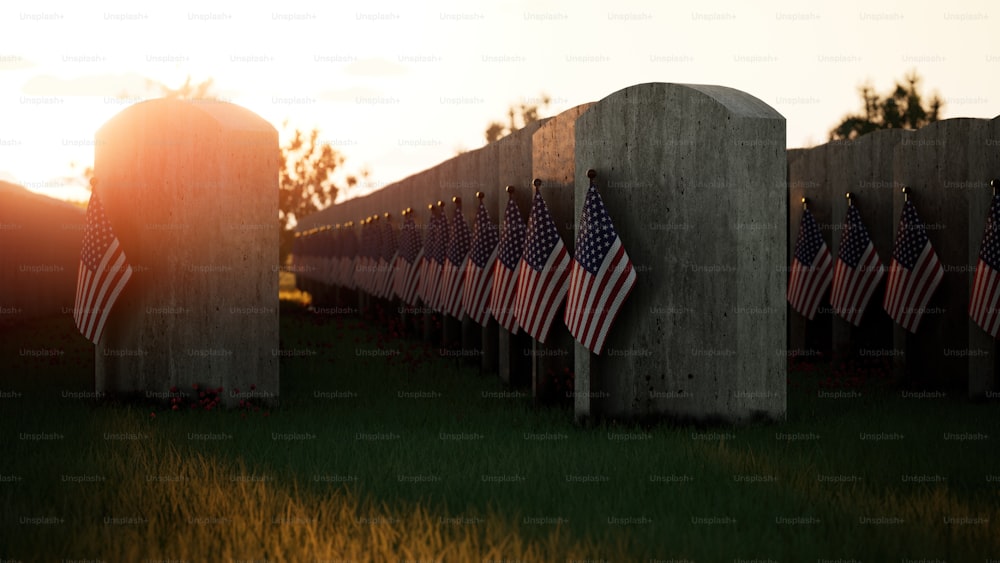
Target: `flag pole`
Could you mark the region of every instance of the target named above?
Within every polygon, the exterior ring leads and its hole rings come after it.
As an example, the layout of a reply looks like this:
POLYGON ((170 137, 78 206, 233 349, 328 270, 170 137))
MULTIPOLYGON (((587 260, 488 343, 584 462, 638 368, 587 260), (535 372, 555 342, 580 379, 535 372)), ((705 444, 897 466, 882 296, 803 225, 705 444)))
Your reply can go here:
POLYGON ((534 187, 535 192, 538 193, 542 184, 541 180, 537 178, 535 178, 532 183, 534 187))
POLYGON ((516 188, 512 185, 507 185, 505 189, 506 193, 508 193, 509 197, 513 197, 513 194, 516 188))
POLYGON ((848 192, 845 194, 846 200, 847 198, 848 207, 853 207, 854 203, 853 201, 854 195, 852 192, 848 192))
POLYGON ((804 211, 808 211, 808 200, 806 197, 802 197, 801 200, 802 207, 804 211))
POLYGON ((997 191, 1000 186, 1000 178, 995 178, 990 181, 990 185, 992 189, 993 196, 996 197, 997 195, 997 191))
POLYGON ((590 179, 591 184, 593 184, 597 174, 596 170, 592 169, 588 169, 587 173, 587 177, 590 179))
POLYGON ((910 188, 907 186, 903 186, 901 190, 904 199, 904 203, 909 201, 910 188))

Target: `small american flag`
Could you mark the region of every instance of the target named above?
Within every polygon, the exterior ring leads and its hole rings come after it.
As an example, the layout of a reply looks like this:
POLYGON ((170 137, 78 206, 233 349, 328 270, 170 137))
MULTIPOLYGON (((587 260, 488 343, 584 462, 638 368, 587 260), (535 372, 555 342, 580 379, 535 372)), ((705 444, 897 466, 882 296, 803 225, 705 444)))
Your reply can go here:
POLYGON ((356 285, 353 278, 358 249, 358 240, 353 225, 343 227, 342 240, 343 249, 340 264, 340 275, 341 285, 349 289, 355 289, 356 285))
POLYGON ((497 259, 499 238, 496 226, 490 221, 488 212, 481 200, 476 215, 471 254, 467 263, 465 278, 465 286, 463 294, 463 307, 472 320, 485 327, 490 319, 490 309, 489 304, 493 282, 494 264, 497 259))
POLYGON ((884 275, 884 268, 864 225, 857 207, 851 204, 848 209, 833 276, 831 300, 831 305, 835 313, 854 325, 858 326, 872 294, 884 275))
POLYGON ((335 275, 336 265, 338 261, 336 254, 338 250, 336 244, 336 233, 332 228, 327 228, 323 233, 323 270, 322 275, 324 283, 331 285, 335 285, 335 275))
POLYGON ((926 233, 924 225, 917 214, 913 203, 907 200, 904 204, 888 274, 887 287, 883 305, 885 309, 894 320, 912 333, 916 331, 930 297, 943 279, 943 269, 926 233))
POLYGON ((132 274, 132 269, 113 231, 95 190, 91 195, 87 210, 87 220, 82 245, 75 299, 74 318, 77 327, 86 338, 96 344, 102 336, 107 318, 116 301, 132 274))
POLYGON ((517 333, 519 329, 514 312, 519 265, 524 247, 525 233, 525 225, 515 201, 510 197, 505 209, 502 234, 500 238, 499 249, 494 267, 493 284, 490 296, 490 311, 504 329, 513 334, 517 333))
POLYGON ((355 288, 359 290, 365 290, 366 286, 364 276, 370 261, 369 249, 371 240, 368 227, 365 222, 361 222, 359 231, 357 237, 357 251, 355 260, 353 262, 353 270, 352 281, 355 288))
POLYGON ((389 217, 385 217, 382 222, 382 242, 380 267, 379 272, 377 288, 377 294, 381 297, 388 299, 393 297, 392 285, 393 277, 393 270, 398 252, 398 239, 396 231, 392 225, 389 217))
POLYGON ((569 288, 564 320, 571 334, 582 344, 596 354, 600 354, 609 330, 625 300, 636 282, 636 274, 594 183, 588 189, 575 246, 575 253, 569 280, 569 288))
POLYGON ((553 320, 566 295, 568 284, 570 257, 559 235, 554 222, 540 193, 536 190, 528 223, 524 252, 520 262, 515 312, 519 324, 528 334, 541 343, 545 342, 553 320))
POLYGON ((304 260, 304 247, 303 238, 300 233, 297 233, 293 240, 293 244, 291 254, 291 267, 293 272, 296 272, 296 277, 301 277, 298 272, 302 265, 304 260))
POLYGON ((832 258, 813 215, 806 209, 803 213, 791 268, 787 299, 794 309, 810 320, 814 317, 821 299, 825 294, 831 282, 832 258))
POLYGON ((342 262, 344 257, 344 230, 339 224, 332 232, 334 248, 334 253, 332 263, 332 270, 331 272, 332 284, 337 285, 343 285, 341 275, 342 262))
POLYGON ((1000 225, 1000 196, 994 196, 990 208, 982 240, 969 307, 969 314, 973 321, 995 338, 1000 328, 1000 314, 998 314, 998 296, 1000 296, 1000 238, 996 232, 1000 225))
POLYGON ((427 287, 428 271, 433 262, 436 233, 436 224, 433 219, 434 211, 431 211, 431 217, 428 221, 426 228, 427 233, 424 238, 423 251, 421 254, 421 260, 416 267, 418 271, 418 284, 417 295, 425 307, 431 307, 428 300, 427 287))
POLYGON ((378 275, 384 263, 384 259, 382 255, 383 243, 383 232, 381 222, 377 220, 369 223, 369 228, 371 232, 372 239, 370 251, 371 261, 367 277, 368 293, 375 296, 379 296, 378 291, 378 275))
POLYGON ((418 268, 423 255, 423 250, 415 222, 410 214, 408 213, 400 230, 400 248, 396 258, 396 264, 394 274, 394 293, 404 302, 414 307, 417 303, 416 297, 418 282, 418 268))
POLYGON ((450 227, 443 208, 435 217, 438 224, 437 230, 438 234, 438 243, 434 257, 435 267, 435 276, 432 281, 433 285, 431 288, 431 298, 433 302, 433 308, 439 312, 444 312, 443 305, 440 293, 440 287, 441 277, 447 257, 450 240, 450 227))
POLYGON ((437 302, 438 287, 444 258, 447 224, 442 212, 432 210, 432 216, 429 222, 423 259, 423 267, 420 274, 420 295, 425 307, 438 310, 437 302))
POLYGON ((451 225, 451 232, 446 260, 443 266, 439 298, 440 305, 443 312, 458 319, 462 318, 464 311, 462 304, 462 294, 464 287, 464 280, 465 264, 468 257, 471 241, 471 234, 468 224, 462 214, 460 208, 456 206, 451 225))

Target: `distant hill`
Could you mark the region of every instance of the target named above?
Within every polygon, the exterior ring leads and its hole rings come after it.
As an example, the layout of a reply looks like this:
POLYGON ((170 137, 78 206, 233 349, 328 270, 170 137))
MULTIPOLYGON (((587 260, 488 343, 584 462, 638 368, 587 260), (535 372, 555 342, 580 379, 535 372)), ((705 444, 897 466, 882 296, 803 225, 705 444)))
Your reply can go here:
POLYGON ((0 180, 0 324, 17 324, 26 319, 57 314, 71 315, 75 294, 75 285, 81 245, 85 224, 85 212, 79 206, 32 192, 25 187, 0 180))

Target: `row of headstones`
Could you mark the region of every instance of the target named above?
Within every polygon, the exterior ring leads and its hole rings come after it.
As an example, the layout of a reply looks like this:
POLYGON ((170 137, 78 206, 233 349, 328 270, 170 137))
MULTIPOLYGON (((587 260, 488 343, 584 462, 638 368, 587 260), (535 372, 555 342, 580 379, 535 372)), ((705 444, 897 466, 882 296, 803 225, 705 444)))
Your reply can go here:
POLYGON ((839 251, 842 227, 848 204, 845 195, 850 191, 882 263, 889 267, 904 201, 903 186, 916 208, 944 270, 943 280, 930 300, 915 334, 894 323, 882 306, 885 281, 876 290, 857 327, 832 312, 828 299, 822 302, 817 314, 811 322, 789 308, 789 349, 792 354, 807 357, 825 355, 863 367, 878 359, 889 359, 893 375, 914 386, 956 391, 974 398, 994 396, 998 389, 996 340, 969 318, 969 306, 972 283, 992 198, 991 181, 1000 176, 1000 118, 991 120, 961 118, 940 121, 915 131, 881 130, 850 141, 836 141, 812 148, 788 150, 788 248, 794 246, 802 215, 800 200, 805 197, 834 259, 839 251))
MULTIPOLYGON (((597 185, 639 279, 611 331, 601 355, 593 355, 556 322, 545 344, 499 329, 495 320, 482 330, 468 320, 446 320, 441 333, 423 332, 444 353, 478 358, 484 372, 499 374, 507 383, 530 379, 536 398, 571 399, 578 419, 596 414, 628 419, 655 416, 697 419, 745 420, 758 416, 782 418, 786 409, 785 272, 785 122, 771 107, 745 93, 722 87, 654 83, 633 86, 531 125, 485 147, 458 156, 362 198, 352 199, 305 218, 297 229, 301 234, 409 208, 420 225, 429 221, 428 203, 449 202, 456 196, 470 203, 480 191, 493 223, 498 224, 508 197, 512 197, 527 221, 532 194, 531 181, 536 177, 562 240, 572 255, 590 168, 597 170, 597 185)), ((347 293, 302 273, 300 285, 321 301, 343 305, 347 293)), ((471 226, 478 206, 467 204, 460 209, 471 226)), ((372 296, 360 295, 361 305, 374 302, 372 296)))

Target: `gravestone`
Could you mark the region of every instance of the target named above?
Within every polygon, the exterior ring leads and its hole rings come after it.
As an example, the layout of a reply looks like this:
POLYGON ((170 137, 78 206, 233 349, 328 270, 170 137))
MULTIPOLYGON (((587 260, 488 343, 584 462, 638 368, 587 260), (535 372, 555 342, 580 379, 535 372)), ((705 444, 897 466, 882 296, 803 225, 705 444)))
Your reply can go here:
POLYGON ((665 416, 679 419, 741 421, 759 417, 782 419, 786 412, 786 317, 785 294, 787 280, 785 119, 771 107, 744 92, 720 86, 649 83, 625 88, 599 101, 577 119, 575 133, 575 218, 579 216, 589 182, 587 169, 596 169, 599 189, 619 235, 637 271, 637 281, 598 357, 576 344, 576 417, 601 415, 618 418, 665 416))
POLYGON ((96 134, 95 174, 99 196, 134 273, 109 316, 105 331, 96 348, 96 391, 112 393, 143 393, 148 397, 165 398, 172 385, 187 391, 195 384, 211 388, 223 387, 223 404, 233 405, 243 398, 275 403, 279 394, 278 283, 278 233, 274 226, 278 207, 278 142, 276 129, 254 113, 230 103, 157 99, 133 105, 109 120, 96 134))
MULTIPOLYGON (((887 269, 891 260, 898 219, 893 213, 894 192, 899 190, 893 179, 893 156, 895 147, 913 133, 899 128, 872 132, 853 140, 832 142, 813 149, 827 152, 826 175, 829 188, 828 204, 831 208, 831 225, 837 228, 830 231, 830 252, 835 261, 839 252, 843 225, 848 210, 846 192, 850 193, 882 264, 887 269)), ((893 321, 883 307, 886 273, 874 291, 857 327, 837 314, 832 314, 832 354, 835 361, 852 360, 865 369, 878 366, 882 359, 901 360, 901 352, 893 347, 893 321)))
MULTIPOLYGON (((498 165, 497 170, 498 203, 497 222, 502 225, 502 214, 509 197, 513 197, 526 225, 530 213, 533 173, 532 161, 533 157, 532 141, 533 135, 548 119, 535 121, 516 131, 496 141, 498 165), (507 185, 515 187, 509 195, 503 191, 507 185)), ((531 354, 532 338, 522 331, 513 334, 503 329, 499 329, 498 358, 500 379, 509 385, 522 386, 531 382, 531 354)))
MULTIPOLYGON (((502 208, 501 203, 505 203, 506 197, 505 186, 500 184, 497 179, 499 163, 498 154, 498 144, 491 143, 477 152, 478 165, 477 170, 478 183, 482 187, 478 189, 484 193, 483 203, 487 210, 491 221, 495 225, 499 225, 502 220, 502 208)), ((481 373, 486 374, 497 375, 499 368, 499 326, 495 318, 490 314, 486 327, 481 327, 479 341, 482 350, 481 373)))
MULTIPOLYGON (((787 237, 788 260, 787 267, 791 264, 803 214, 802 198, 806 198, 806 204, 820 227, 823 238, 828 245, 832 245, 831 236, 832 212, 834 205, 842 203, 833 196, 836 191, 827 180, 828 166, 828 152, 824 146, 812 149, 795 149, 787 151, 788 202, 787 207, 788 222, 787 237)), ((808 319, 796 311, 785 301, 788 323, 788 347, 787 356, 815 360, 830 357, 831 347, 832 314, 828 298, 824 296, 813 319, 808 319)), ((786 284, 788 275, 786 268, 786 284)))
MULTIPOLYGON (((532 176, 541 181, 541 191, 568 253, 572 256, 575 246, 576 232, 575 228, 574 183, 575 163, 574 158, 576 141, 574 130, 577 118, 593 104, 589 103, 573 107, 547 120, 532 136, 532 176)), ((532 380, 534 397, 545 402, 563 402, 572 403, 574 392, 572 386, 575 340, 563 321, 564 304, 557 313, 545 344, 532 341, 532 380)))
MULTIPOLYGON (((905 365, 902 374, 905 385, 946 389, 980 398, 989 390, 996 389, 996 372, 997 350, 995 341, 972 321, 968 313, 972 282, 991 198, 990 180, 1000 175, 1000 151, 989 141, 996 138, 997 120, 958 118, 935 122, 918 130, 894 147, 894 182, 911 188, 910 195, 944 270, 943 280, 928 303, 916 333, 912 334, 895 323, 894 328, 895 348, 904 350, 905 365)), ((904 197, 898 190, 894 194, 894 217, 898 224, 904 197)))

